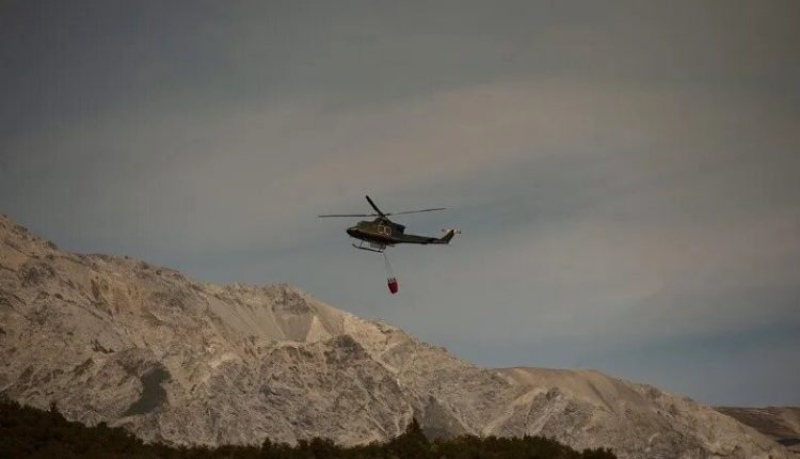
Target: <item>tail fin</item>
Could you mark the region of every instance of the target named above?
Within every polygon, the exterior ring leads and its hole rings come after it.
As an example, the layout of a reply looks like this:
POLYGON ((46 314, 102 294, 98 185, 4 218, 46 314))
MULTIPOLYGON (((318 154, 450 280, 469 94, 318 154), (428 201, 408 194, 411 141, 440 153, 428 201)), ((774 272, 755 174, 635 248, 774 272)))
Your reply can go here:
POLYGON ((445 232, 444 236, 439 239, 439 243, 444 244, 448 244, 453 237, 457 234, 461 234, 460 230, 453 229, 449 229, 447 230, 443 230, 441 231, 445 232))

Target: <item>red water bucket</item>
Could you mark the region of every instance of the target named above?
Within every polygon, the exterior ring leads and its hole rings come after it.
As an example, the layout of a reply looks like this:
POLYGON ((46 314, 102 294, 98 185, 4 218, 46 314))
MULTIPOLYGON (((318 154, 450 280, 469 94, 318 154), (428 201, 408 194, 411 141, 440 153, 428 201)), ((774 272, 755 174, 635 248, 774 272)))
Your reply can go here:
POLYGON ((396 278, 391 277, 393 278, 389 278, 387 283, 388 285, 389 290, 392 294, 396 294, 398 291, 398 283, 396 279, 396 278))

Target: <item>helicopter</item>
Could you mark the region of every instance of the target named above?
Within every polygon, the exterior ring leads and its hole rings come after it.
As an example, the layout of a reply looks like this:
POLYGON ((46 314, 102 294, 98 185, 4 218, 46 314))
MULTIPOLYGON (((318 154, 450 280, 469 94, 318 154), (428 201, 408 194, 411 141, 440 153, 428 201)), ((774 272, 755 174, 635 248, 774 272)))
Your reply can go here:
POLYGON ((333 214, 319 215, 318 218, 363 217, 378 217, 371 221, 360 221, 354 226, 349 227, 346 231, 348 235, 361 241, 358 245, 352 244, 355 248, 372 252, 383 253, 386 248, 398 244, 417 244, 426 245, 430 244, 447 245, 455 235, 461 232, 455 229, 443 230, 444 235, 440 238, 410 234, 405 234, 405 226, 390 220, 388 216, 444 210, 447 208, 430 208, 417 210, 388 213, 381 211, 371 198, 367 194, 366 199, 376 213, 368 214, 333 214))

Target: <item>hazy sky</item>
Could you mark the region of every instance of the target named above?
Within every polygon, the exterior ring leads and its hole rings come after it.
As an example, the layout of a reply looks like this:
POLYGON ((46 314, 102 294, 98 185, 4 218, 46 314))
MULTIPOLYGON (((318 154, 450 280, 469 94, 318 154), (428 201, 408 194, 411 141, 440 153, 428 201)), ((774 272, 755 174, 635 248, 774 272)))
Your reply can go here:
POLYGON ((262 284, 286 281, 341 309, 391 323, 479 365, 594 368, 716 404, 800 404, 800 2, 794 1, 358 1, 10 1, 0 2, 0 211, 68 250, 126 255, 177 268, 202 281, 262 284), (445 226, 464 230, 449 247, 398 247, 388 251, 401 287, 398 296, 388 294, 381 256, 352 249, 344 230, 353 220, 319 220, 316 214, 369 212, 364 195, 369 194, 387 211, 447 205, 449 211, 398 218, 413 232, 436 235, 445 226))

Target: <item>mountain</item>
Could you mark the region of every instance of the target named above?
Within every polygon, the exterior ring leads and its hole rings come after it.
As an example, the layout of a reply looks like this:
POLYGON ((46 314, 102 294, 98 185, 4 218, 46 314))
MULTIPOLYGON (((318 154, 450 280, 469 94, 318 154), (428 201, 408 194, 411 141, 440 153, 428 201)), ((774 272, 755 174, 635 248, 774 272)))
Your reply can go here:
POLYGON ((716 407, 717 410, 736 419, 742 423, 755 429, 789 448, 796 456, 800 458, 800 407, 775 407, 757 408, 735 407, 716 407))
POLYGON ((620 380, 595 371, 553 370, 531 368, 487 369, 467 363, 388 324, 364 319, 334 308, 286 284, 261 287, 239 285, 223 286, 196 282, 171 269, 152 266, 136 259, 66 253, 4 217, 0 217, 0 391, 12 399, 44 409, 54 400, 65 417, 92 425, 102 421, 127 428, 145 439, 180 444, 260 443, 265 437, 291 443, 303 438, 326 437, 348 446, 398 436, 415 417, 429 436, 452 436, 464 433, 504 436, 535 434, 550 436, 575 448, 610 447, 623 458, 688 457, 783 458, 791 455, 782 445, 729 417, 684 397, 675 396, 650 386, 620 380))

